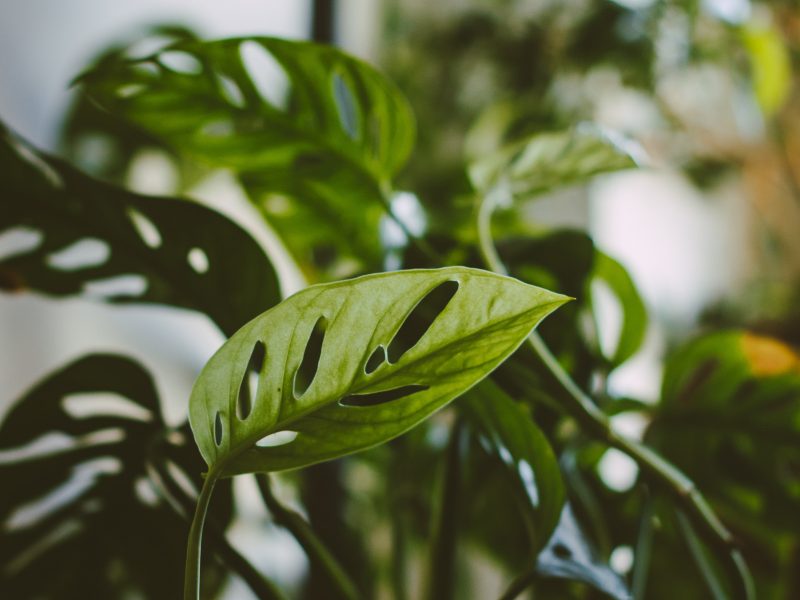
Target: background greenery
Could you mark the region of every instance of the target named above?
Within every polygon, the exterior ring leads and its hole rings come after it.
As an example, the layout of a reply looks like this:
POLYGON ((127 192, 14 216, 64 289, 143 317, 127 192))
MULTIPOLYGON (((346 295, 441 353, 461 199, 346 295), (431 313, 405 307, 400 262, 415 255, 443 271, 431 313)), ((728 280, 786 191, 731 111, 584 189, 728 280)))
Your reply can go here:
MULTIPOLYGON (((609 418, 631 413, 646 424, 644 441, 694 480, 749 565, 759 599, 799 596, 800 423, 797 291, 800 182, 797 75, 800 15, 794 3, 622 2, 598 1, 437 3, 387 2, 376 62, 386 77, 330 48, 270 39, 246 40, 254 56, 265 51, 281 64, 287 87, 266 89, 251 75, 258 59, 241 62, 242 41, 202 42, 182 26, 157 29, 179 46, 148 57, 124 56, 124 45, 110 50, 80 79, 81 93, 63 129, 62 154, 74 166, 38 153, 4 129, 1 162, 6 183, 0 232, 22 226, 44 234, 33 250, 0 259, 0 285, 4 291, 72 295, 85 292, 87 282, 134 274, 147 280, 144 290, 115 291, 104 298, 114 302, 157 302, 203 312, 227 335, 281 298, 271 260, 241 227, 198 203, 137 195, 122 188, 131 163, 141 151, 156 148, 168 155, 179 173, 177 196, 213 169, 227 168, 283 242, 309 284, 399 267, 488 266, 475 221, 481 206, 494 211, 495 258, 517 278, 577 298, 545 320, 539 332, 560 363, 609 418), (753 201, 755 269, 744 293, 709 307, 690 335, 672 334, 658 402, 612 395, 607 379, 640 349, 647 326, 646 309, 624 267, 596 247, 588 232, 530 220, 531 205, 560 187, 580 185, 596 174, 632 167, 630 138, 643 148, 651 165, 679 169, 702 191, 734 179, 753 201), (604 281, 621 306, 623 319, 615 348, 602 348, 594 322, 593 282, 604 281), (611 133, 599 106, 613 94, 632 95, 656 115, 655 126, 617 121, 611 133), (87 238, 107 245, 111 258, 79 269, 54 267, 51 256, 87 238), (743 114, 741 128, 713 118, 720 95, 743 114), (412 190, 421 219, 401 217, 396 190, 412 190), (387 234, 393 208, 401 233, 387 234), (718 95, 696 82, 725 84, 718 95)), ((367 452, 285 474, 258 481, 273 520, 293 533, 311 558, 308 575, 291 590, 292 597, 492 597, 522 581, 533 598, 629 597, 742 597, 723 536, 714 536, 641 461, 636 483, 620 491, 601 476, 600 463, 615 440, 571 412, 562 386, 525 346, 479 387, 407 434, 367 452)), ((202 465, 187 428, 166 427, 148 374, 125 356, 88 356, 54 374, 19 400, 1 424, 0 446, 15 449, 57 431, 72 438, 72 446, 1 462, 10 490, 2 495, 4 584, 14 597, 175 597, 180 591, 184 543, 202 465), (21 508, 59 486, 80 464, 118 457, 89 488, 37 521, 26 522, 21 508), (64 409, 65 394, 114 391, 150 416, 143 420, 124 410, 80 420, 64 409)), ((226 568, 246 579, 261 598, 279 595, 220 534, 233 517, 229 488, 224 484, 212 507, 203 593, 221 589, 226 568)))

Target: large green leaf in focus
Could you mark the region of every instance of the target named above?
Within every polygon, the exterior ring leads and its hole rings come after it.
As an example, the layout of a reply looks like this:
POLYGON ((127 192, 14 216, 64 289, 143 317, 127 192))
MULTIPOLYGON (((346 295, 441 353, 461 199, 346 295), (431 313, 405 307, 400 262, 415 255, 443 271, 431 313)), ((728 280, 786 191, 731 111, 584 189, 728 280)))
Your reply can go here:
POLYGON ((524 515, 534 551, 541 549, 550 537, 559 520, 565 497, 564 488, 557 459, 547 439, 522 405, 516 403, 491 380, 487 379, 471 390, 460 404, 473 427, 477 430, 481 446, 501 463, 506 474, 513 484, 524 515))
POLYGON ((497 188, 512 199, 525 200, 558 187, 578 183, 598 174, 612 172, 636 167, 638 147, 627 140, 616 136, 587 123, 565 131, 538 133, 504 147, 472 163, 469 167, 469 176, 476 191, 485 195, 497 188))
POLYGON ((228 334, 281 299, 277 277, 269 258, 247 232, 221 214, 201 205, 178 199, 139 195, 92 178, 62 162, 35 150, 0 125, 0 180, 3 184, 0 215, 0 265, 0 289, 8 291, 33 290, 58 297, 83 293, 113 302, 137 302, 160 303, 197 310, 208 315, 228 334))
MULTIPOLYGON (((117 355, 88 355, 49 375, 13 404, 0 427, 0 475, 5 483, 0 498, 0 583, 3 598, 117 598, 133 596, 169 600, 181 594, 185 541, 188 524, 171 506, 172 494, 191 494, 182 487, 199 488, 202 460, 191 442, 188 427, 173 430, 164 421, 157 392, 150 376, 137 362, 117 355)), ((229 489, 218 506, 230 514, 229 489)))
POLYGON ((330 47, 304 42, 259 37, 203 42, 190 40, 176 43, 151 55, 133 60, 122 54, 107 58, 80 79, 90 97, 109 111, 134 122, 180 151, 214 166, 230 168, 241 176, 243 182, 298 257, 333 242, 339 251, 368 264, 376 264, 382 256, 376 229, 392 178, 408 157, 414 138, 414 118, 406 102, 393 85, 370 66, 330 47), (288 87, 281 95, 281 80, 288 87))
POLYGON ((352 280, 309 287, 244 326, 209 361, 195 385, 190 402, 190 422, 203 456, 216 476, 301 467, 373 446, 403 433, 485 377, 519 346, 541 319, 568 300, 563 296, 485 271, 456 267, 434 270, 405 271, 366 276, 352 280), (282 437, 286 444, 261 447, 268 443, 276 443, 282 437), (411 339, 407 332, 410 328, 418 333, 411 339))

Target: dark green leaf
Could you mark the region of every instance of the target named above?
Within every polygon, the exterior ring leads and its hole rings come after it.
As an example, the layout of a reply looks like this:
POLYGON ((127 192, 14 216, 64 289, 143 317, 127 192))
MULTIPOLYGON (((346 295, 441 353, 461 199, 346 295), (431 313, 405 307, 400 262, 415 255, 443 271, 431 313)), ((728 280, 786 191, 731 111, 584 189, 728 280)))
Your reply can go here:
POLYGON ((546 438, 533 421, 529 412, 506 395, 495 383, 487 378, 466 395, 460 405, 464 409, 469 421, 478 432, 481 446, 501 463, 506 474, 514 484, 525 516, 534 550, 538 551, 549 538, 558 522, 564 501, 564 489, 557 460, 546 438))
POLYGON ((190 405, 190 418, 197 443, 210 468, 220 475, 295 468, 354 452, 386 441, 406 431, 482 379, 515 350, 541 319, 566 301, 566 297, 498 275, 455 266, 449 269, 409 271, 372 275, 338 283, 314 286, 297 294, 248 324, 227 342, 207 364, 193 390, 190 405), (239 396, 252 380, 252 410, 245 420, 236 415, 239 396), (259 344, 265 347, 265 361, 254 371, 248 368, 259 344), (274 433, 285 444, 262 448, 255 443, 274 433), (432 314, 427 304, 444 290, 450 298, 444 303, 440 297, 432 314), (414 333, 415 343, 409 344, 406 330, 414 333))
POLYGON ((405 162, 415 138, 413 115, 400 93, 373 68, 330 47, 301 42, 260 37, 209 42, 183 41, 137 61, 120 56, 106 60, 80 80, 99 105, 134 122, 182 152, 216 166, 230 168, 239 174, 256 200, 296 253, 308 252, 309 248, 337 242, 339 250, 373 265, 382 257, 376 227, 382 213, 391 178, 405 162), (286 79, 285 99, 279 95, 277 71, 286 79))
POLYGON ((0 499, 3 544, 0 548, 0 585, 7 598, 115 598, 135 592, 148 598, 179 598, 187 524, 170 507, 152 467, 154 460, 169 460, 168 472, 191 486, 198 486, 202 461, 190 442, 188 428, 169 430, 163 419, 156 391, 149 375, 137 363, 119 356, 90 354, 49 376, 14 404, 0 428, 0 475, 5 483, 0 499))
POLYGON ((800 482, 797 469, 800 461, 800 358, 794 350, 779 340, 743 331, 723 331, 700 337, 675 352, 667 362, 661 400, 647 439, 697 482, 728 520, 736 519, 737 527, 757 539, 770 532, 781 535, 800 527, 800 499, 797 492, 800 482))
POLYGON ((15 291, 29 289, 58 296, 86 293, 113 302, 156 302, 197 310, 207 314, 227 333, 231 333, 244 323, 281 299, 275 270, 258 244, 239 226, 209 208, 186 201, 135 194, 88 177, 59 160, 39 153, 0 126, 0 166, 5 187, 0 214, 0 235, 27 244, 0 256, 0 289, 15 291))

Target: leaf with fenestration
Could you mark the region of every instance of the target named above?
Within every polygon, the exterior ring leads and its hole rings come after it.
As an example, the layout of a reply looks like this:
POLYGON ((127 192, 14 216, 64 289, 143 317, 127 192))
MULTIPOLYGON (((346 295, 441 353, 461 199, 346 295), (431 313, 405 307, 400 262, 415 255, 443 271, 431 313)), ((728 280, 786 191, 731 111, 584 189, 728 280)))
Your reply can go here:
POLYGON ((526 199, 558 187, 578 183, 599 174, 637 167, 638 147, 627 140, 620 138, 589 124, 583 124, 571 130, 536 134, 501 149, 472 163, 469 167, 469 175, 475 189, 484 195, 499 188, 512 199, 526 199))
MULTIPOLYGON (((172 429, 164 422, 157 393, 150 375, 138 363, 118 355, 88 355, 49 375, 11 406, 0 427, 0 476, 6 483, 0 496, 0 583, 3 598, 114 598, 133 593, 151 599, 179 597, 186 530, 186 521, 170 506, 174 494, 190 494, 202 484, 197 474, 203 463, 191 441, 188 428, 172 429), (158 532, 158 552, 153 552, 153 538, 147 532, 158 532), (156 475, 154 464, 164 467, 156 475)), ((228 489, 217 506, 230 514, 230 495, 228 489)))
POLYGON ((477 431, 481 445, 486 452, 495 457, 514 486, 533 548, 537 551, 546 543, 558 522, 564 502, 564 488, 557 459, 547 439, 524 408, 515 402, 493 381, 487 379, 470 391, 460 403, 468 420, 477 431))
POLYGON ((340 251, 368 264, 378 264, 382 255, 376 231, 389 181, 407 159, 413 144, 415 126, 410 107, 394 85, 370 66, 329 46, 263 37, 204 42, 193 40, 178 42, 148 56, 132 59, 122 54, 107 58, 80 79, 88 95, 105 109, 132 121, 188 156, 236 172, 295 253, 308 253, 311 247, 336 243, 340 251))
POLYGON ((565 302, 568 298, 512 279, 473 269, 456 267, 434 270, 405 271, 366 276, 352 280, 310 287, 296 294, 243 327, 209 361, 195 385, 190 402, 190 419, 198 446, 210 468, 217 476, 300 467, 374 446, 403 433, 481 380, 511 354, 545 316, 565 302))
POLYGON ((226 333, 233 333, 241 325, 281 299, 276 273, 265 253, 246 231, 219 213, 201 205, 180 199, 143 196, 89 177, 61 161, 38 152, 0 125, 0 180, 4 185, 0 214, 0 290, 15 291, 29 289, 56 296, 83 294, 113 302, 162 303, 197 310, 209 315, 226 333))

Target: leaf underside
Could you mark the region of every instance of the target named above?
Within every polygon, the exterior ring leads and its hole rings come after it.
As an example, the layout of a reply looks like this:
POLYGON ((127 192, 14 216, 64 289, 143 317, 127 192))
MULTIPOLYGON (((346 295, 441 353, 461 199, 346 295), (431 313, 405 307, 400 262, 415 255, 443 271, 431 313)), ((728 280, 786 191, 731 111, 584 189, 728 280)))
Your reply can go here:
POLYGON ((566 297, 508 278, 473 269, 453 268, 386 273, 307 288, 251 322, 234 335, 207 364, 193 390, 190 405, 190 419, 198 446, 211 469, 221 476, 295 468, 354 452, 386 441, 406 431, 478 382, 510 355, 544 317, 566 301, 566 297), (243 384, 249 374, 253 350, 263 344, 265 358, 252 386, 243 384), (284 430, 297 435, 285 444, 262 447, 255 444, 264 437, 284 430), (244 387, 252 399, 249 415, 242 419, 236 414, 244 387), (310 353, 319 357, 312 369, 306 357, 310 353))

